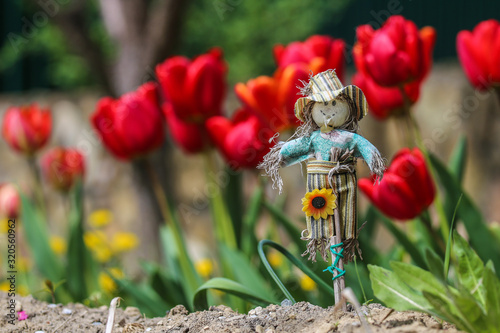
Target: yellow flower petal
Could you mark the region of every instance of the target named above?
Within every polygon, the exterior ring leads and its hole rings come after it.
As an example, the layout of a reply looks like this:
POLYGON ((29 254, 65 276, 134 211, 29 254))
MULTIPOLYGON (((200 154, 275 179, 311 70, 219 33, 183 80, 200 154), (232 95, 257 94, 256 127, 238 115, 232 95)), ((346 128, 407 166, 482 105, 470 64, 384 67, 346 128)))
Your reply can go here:
POLYGON ((103 209, 102 209, 92 212, 89 216, 88 221, 91 226, 95 228, 100 228, 105 226, 108 225, 113 218, 113 215, 111 211, 103 209))

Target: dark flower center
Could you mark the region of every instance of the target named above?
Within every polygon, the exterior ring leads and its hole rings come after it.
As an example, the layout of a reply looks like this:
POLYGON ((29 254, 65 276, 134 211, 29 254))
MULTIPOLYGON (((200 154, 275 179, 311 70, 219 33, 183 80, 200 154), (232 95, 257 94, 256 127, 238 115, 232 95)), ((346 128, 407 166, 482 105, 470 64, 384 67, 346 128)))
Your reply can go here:
POLYGON ((316 197, 312 199, 312 206, 317 209, 319 209, 324 207, 326 203, 326 200, 322 197, 316 197))

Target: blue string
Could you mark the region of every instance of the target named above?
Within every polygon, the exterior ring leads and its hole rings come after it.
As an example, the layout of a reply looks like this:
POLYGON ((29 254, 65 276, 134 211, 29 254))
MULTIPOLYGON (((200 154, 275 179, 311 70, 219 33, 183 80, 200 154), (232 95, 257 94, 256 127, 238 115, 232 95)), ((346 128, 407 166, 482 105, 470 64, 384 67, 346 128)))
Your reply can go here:
POLYGON ((330 246, 330 250, 332 254, 332 255, 336 255, 336 257, 332 265, 326 268, 323 272, 328 271, 332 274, 335 274, 334 270, 338 270, 338 274, 333 276, 332 280, 334 280, 344 275, 345 275, 345 270, 340 269, 337 265, 340 258, 344 258, 343 252, 345 248, 342 248, 343 242, 340 242, 342 243, 332 245, 330 246), (336 250, 334 249, 338 247, 342 247, 341 248, 339 252, 334 251, 336 250))

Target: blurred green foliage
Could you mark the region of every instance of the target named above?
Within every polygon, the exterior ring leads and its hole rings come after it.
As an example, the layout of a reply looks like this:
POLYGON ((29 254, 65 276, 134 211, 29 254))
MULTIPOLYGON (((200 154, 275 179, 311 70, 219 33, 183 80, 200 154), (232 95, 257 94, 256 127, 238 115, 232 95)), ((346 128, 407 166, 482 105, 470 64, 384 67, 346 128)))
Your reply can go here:
POLYGON ((230 66, 229 81, 233 83, 250 79, 259 75, 271 75, 275 68, 272 49, 275 44, 285 44, 297 40, 303 40, 319 31, 326 22, 337 21, 341 18, 343 11, 352 0, 329 1, 325 0, 310 2, 295 0, 277 0, 272 2, 263 0, 250 1, 236 0, 219 0, 203 1, 197 0, 192 2, 187 12, 184 38, 180 47, 180 53, 192 56, 205 52, 209 47, 217 46, 221 47, 230 66))
MULTIPOLYGON (((264 74, 271 75, 275 68, 271 47, 278 43, 285 44, 295 40, 302 40, 315 33, 327 21, 331 22, 340 19, 343 11, 351 0, 305 2, 298 0, 279 0, 271 2, 263 0, 248 1, 238 0, 216 0, 210 1, 192 0, 185 13, 184 29, 176 54, 192 57, 205 52, 212 47, 217 46, 223 48, 229 67, 229 83, 245 81, 253 77, 264 74)), ((97 82, 85 59, 75 54, 57 25, 50 23, 36 26, 36 35, 26 39, 21 32, 23 21, 12 23, 18 25, 18 32, 8 32, 0 49, 0 75, 13 74, 9 70, 28 57, 44 57, 46 65, 39 67, 43 72, 36 74, 47 77, 49 87, 65 90, 86 86, 95 86, 97 82)), ((88 36, 99 46, 106 61, 112 61, 116 48, 108 36, 101 18, 97 1, 87 1, 86 14, 89 23, 85 28, 88 32, 88 36)), ((32 23, 34 13, 41 10, 37 4, 15 1, 8 5, 14 16, 18 15, 26 18, 32 23)), ((63 11, 65 5, 60 5, 63 11)))

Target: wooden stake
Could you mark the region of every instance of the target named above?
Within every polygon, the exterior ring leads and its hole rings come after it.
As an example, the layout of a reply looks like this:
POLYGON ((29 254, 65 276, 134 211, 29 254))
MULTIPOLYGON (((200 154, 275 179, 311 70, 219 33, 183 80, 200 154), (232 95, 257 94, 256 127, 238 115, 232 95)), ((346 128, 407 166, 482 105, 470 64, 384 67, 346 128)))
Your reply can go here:
MULTIPOLYGON (((338 210, 339 208, 337 201, 337 207, 334 211, 335 231, 336 231, 335 235, 331 237, 330 241, 330 245, 338 244, 342 242, 341 236, 340 225, 340 218, 338 210)), ((345 288, 345 275, 341 276, 333 281, 335 304, 341 301, 342 296, 340 295, 345 288)), ((343 260, 341 256, 337 262, 337 266, 340 270, 344 270, 343 260)), ((347 310, 345 301, 342 305, 342 309, 344 312, 347 310)), ((332 253, 332 265, 336 259, 332 253)), ((335 274, 340 274, 337 270, 335 274)), ((339 252, 341 248, 337 248, 339 252)))

